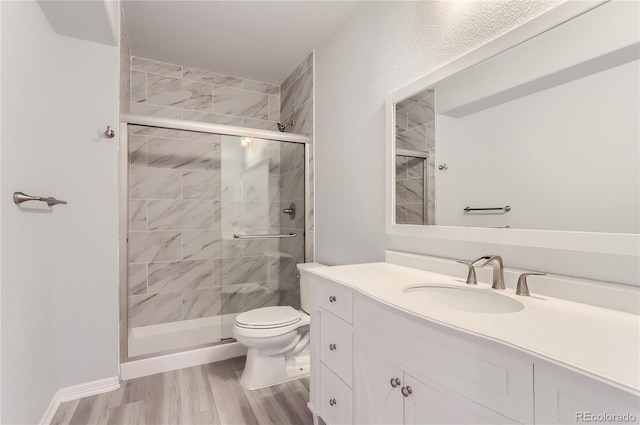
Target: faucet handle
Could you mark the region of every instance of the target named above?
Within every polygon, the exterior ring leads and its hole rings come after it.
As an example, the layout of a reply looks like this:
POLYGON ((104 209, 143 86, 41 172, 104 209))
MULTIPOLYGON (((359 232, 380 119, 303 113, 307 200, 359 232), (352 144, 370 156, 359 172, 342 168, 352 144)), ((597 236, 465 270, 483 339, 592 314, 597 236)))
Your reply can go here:
POLYGON ((468 266, 468 274, 466 280, 466 284, 475 285, 477 284, 477 279, 475 271, 475 269, 472 263, 467 261, 456 260, 456 262, 468 266))
POLYGON ((535 275, 536 276, 543 276, 547 274, 543 273, 538 273, 533 272, 529 273, 522 273, 519 277, 517 282, 516 295, 529 296, 530 294, 528 288, 527 280, 527 276, 535 275))

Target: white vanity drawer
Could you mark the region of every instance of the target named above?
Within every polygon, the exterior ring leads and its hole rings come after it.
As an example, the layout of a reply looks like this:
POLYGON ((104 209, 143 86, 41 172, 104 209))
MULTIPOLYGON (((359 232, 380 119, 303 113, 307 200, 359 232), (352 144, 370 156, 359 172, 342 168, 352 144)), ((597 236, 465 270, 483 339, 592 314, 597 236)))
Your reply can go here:
POLYGON ((321 312, 321 347, 320 351, 321 355, 321 361, 328 367, 348 385, 352 386, 352 351, 353 344, 352 329, 351 325, 330 313, 326 312, 321 312))
POLYGON ((336 315, 349 323, 352 323, 352 293, 351 289, 342 285, 331 282, 325 279, 321 279, 321 286, 320 306, 336 315))
POLYGON ((353 424, 352 401, 352 390, 324 365, 321 365, 321 375, 320 379, 321 383, 321 412, 328 425, 349 424, 353 424))

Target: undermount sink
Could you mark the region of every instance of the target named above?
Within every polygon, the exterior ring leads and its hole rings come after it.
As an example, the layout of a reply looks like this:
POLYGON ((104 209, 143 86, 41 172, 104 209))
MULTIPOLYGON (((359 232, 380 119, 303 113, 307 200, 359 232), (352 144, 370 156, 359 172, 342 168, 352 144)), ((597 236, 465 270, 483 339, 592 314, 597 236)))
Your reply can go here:
POLYGON ((497 314, 512 313, 520 311, 525 307, 518 301, 503 295, 485 290, 467 288, 435 284, 418 284, 408 286, 403 288, 403 292, 413 298, 418 300, 426 305, 432 305, 439 308, 446 308, 477 313, 490 313, 497 314))

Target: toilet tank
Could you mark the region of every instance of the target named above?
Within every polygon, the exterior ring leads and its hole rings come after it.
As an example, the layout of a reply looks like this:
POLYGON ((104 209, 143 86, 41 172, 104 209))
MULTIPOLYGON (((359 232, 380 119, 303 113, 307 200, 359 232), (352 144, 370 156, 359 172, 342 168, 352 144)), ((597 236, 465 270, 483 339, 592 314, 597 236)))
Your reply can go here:
POLYGON ((317 263, 301 263, 296 265, 300 273, 300 301, 302 310, 309 314, 311 309, 311 290, 310 285, 311 275, 306 271, 314 268, 326 267, 327 266, 317 263))

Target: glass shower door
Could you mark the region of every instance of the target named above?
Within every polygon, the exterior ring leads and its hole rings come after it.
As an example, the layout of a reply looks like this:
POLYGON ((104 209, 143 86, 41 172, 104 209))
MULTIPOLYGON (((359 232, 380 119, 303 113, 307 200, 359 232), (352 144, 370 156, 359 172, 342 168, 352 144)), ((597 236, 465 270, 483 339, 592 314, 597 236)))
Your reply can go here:
POLYGON ((128 125, 129 158, 128 165, 129 178, 128 265, 128 357, 135 357, 196 347, 219 342, 222 338, 222 287, 218 271, 221 257, 220 217, 221 199, 220 172, 221 156, 221 135, 163 128, 128 125))
POLYGON ((299 309, 299 284, 295 264, 304 261, 305 174, 304 145, 246 137, 222 136, 221 145, 221 214, 220 218, 221 238, 220 280, 222 284, 222 338, 232 338, 235 315, 245 311, 266 306, 289 305, 299 309))

